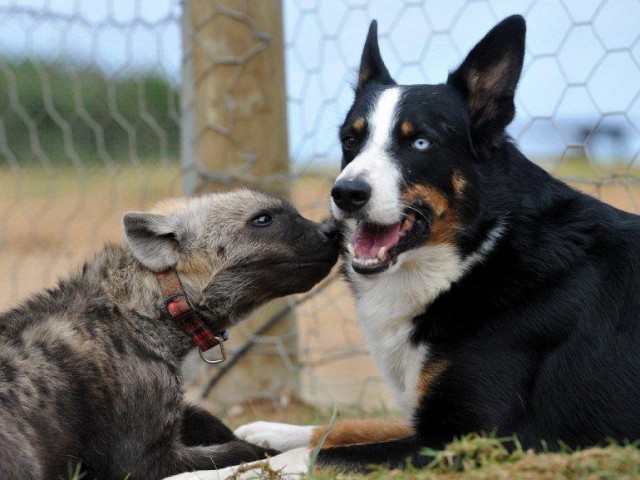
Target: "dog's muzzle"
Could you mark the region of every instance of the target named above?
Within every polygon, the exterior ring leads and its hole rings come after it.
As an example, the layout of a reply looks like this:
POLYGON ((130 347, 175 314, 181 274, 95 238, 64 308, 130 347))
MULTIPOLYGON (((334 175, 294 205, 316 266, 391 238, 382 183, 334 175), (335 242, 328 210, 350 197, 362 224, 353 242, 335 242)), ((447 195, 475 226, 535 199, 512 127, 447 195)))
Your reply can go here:
POLYGON ((355 213, 362 209, 368 202, 371 197, 371 188, 367 182, 359 179, 341 179, 335 183, 331 191, 332 198, 336 206, 346 213, 351 214, 355 213))

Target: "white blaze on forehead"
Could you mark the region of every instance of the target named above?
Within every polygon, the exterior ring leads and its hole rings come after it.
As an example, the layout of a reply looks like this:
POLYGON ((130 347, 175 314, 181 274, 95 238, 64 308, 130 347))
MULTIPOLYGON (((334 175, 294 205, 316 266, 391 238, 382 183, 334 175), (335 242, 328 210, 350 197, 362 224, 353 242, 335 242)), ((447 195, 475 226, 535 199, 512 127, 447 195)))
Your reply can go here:
POLYGON ((391 139, 392 131, 397 119, 397 108, 401 95, 401 91, 400 87, 393 87, 383 91, 379 97, 373 110, 367 120, 371 132, 366 147, 371 148, 372 145, 384 147, 388 145, 391 139))
MULTIPOLYGON (((398 87, 391 87, 383 91, 377 99, 374 107, 367 116, 367 121, 369 133, 366 143, 357 156, 345 168, 336 180, 345 179, 349 180, 358 178, 368 183, 371 188, 371 197, 363 212, 371 223, 392 224, 398 221, 402 212, 400 200, 400 186, 401 174, 389 152, 389 148, 392 142, 392 135, 397 119, 397 111, 402 95, 402 89, 398 87)), ((335 217, 342 220, 345 216, 342 211, 332 202, 332 210, 335 217)))

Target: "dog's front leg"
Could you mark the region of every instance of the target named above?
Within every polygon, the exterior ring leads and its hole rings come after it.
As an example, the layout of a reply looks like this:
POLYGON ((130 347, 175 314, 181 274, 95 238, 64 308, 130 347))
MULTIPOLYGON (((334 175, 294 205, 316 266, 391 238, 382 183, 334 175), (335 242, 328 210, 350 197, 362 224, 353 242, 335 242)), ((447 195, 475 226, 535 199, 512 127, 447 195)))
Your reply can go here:
POLYGON ((267 478, 285 478, 288 480, 294 480, 302 478, 308 473, 310 461, 311 449, 307 448, 298 448, 265 460, 214 470, 188 472, 170 477, 164 480, 226 480, 231 479, 243 480, 267 478))
MULTIPOLYGON (((300 426, 281 423, 259 421, 244 425, 235 430, 234 434, 239 438, 260 446, 285 451, 301 447, 315 447, 322 439, 328 427, 324 426, 300 426)), ((411 426, 405 423, 377 420, 343 420, 335 423, 323 443, 323 447, 347 445, 388 441, 411 436, 414 432, 411 426)))
POLYGON ((191 405, 186 405, 183 412, 181 435, 182 441, 186 446, 209 445, 221 444, 237 440, 237 438, 229 428, 219 419, 204 409, 191 405))

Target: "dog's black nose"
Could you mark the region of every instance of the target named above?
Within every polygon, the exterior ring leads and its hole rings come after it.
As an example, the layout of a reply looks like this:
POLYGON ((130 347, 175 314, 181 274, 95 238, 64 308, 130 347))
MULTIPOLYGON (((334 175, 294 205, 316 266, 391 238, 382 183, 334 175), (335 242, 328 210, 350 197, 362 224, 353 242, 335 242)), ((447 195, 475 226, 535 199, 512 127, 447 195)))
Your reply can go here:
POLYGON ((336 205, 345 212, 352 213, 358 211, 367 203, 371 196, 371 188, 368 183, 358 179, 352 180, 340 180, 335 183, 331 191, 331 195, 336 205))

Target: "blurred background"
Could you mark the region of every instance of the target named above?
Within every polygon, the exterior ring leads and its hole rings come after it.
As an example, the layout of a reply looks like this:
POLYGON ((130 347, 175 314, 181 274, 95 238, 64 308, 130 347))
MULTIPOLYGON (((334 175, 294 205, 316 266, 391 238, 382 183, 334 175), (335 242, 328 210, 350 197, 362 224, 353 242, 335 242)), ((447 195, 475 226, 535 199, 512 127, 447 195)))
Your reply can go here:
MULTIPOLYGON (((337 129, 353 98, 352 85, 369 21, 378 19, 381 50, 390 72, 399 83, 440 83, 470 49, 499 20, 512 13, 522 13, 529 22, 525 66, 517 97, 517 116, 509 130, 526 155, 569 183, 622 209, 640 213, 640 0, 405 0, 283 0, 0 0, 0 310, 11 308, 29 294, 53 283, 107 241, 121 241, 120 219, 125 211, 149 208, 160 198, 220 190, 245 185, 291 198, 304 214, 318 221, 328 214, 328 193, 341 161, 337 129)), ((241 412, 251 400, 281 409, 300 398, 315 405, 346 404, 369 408, 393 408, 393 402, 378 374, 357 325, 348 288, 336 274, 311 293, 273 303, 231 333, 230 360, 222 368, 205 366, 194 357, 185 368, 191 398, 212 402, 229 416, 241 412)))

